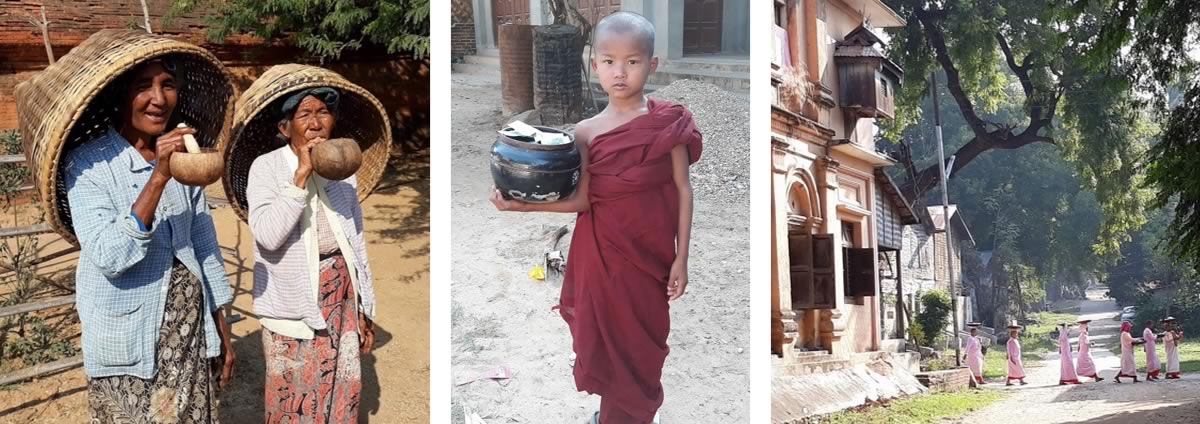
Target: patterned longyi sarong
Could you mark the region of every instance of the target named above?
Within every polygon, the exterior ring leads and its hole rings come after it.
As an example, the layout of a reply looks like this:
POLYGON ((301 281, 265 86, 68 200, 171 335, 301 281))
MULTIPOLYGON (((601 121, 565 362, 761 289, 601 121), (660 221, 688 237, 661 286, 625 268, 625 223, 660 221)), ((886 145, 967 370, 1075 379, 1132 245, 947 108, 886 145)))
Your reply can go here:
POLYGON ((93 423, 129 423, 133 424, 166 423, 218 423, 217 369, 212 360, 206 357, 203 292, 201 281, 181 264, 176 263, 170 279, 162 326, 160 327, 155 359, 157 371, 153 379, 148 380, 130 375, 95 378, 88 381, 88 399, 93 423))
POLYGON ((263 345, 266 364, 265 403, 266 423, 297 423, 301 424, 352 423, 357 422, 361 390, 359 327, 357 300, 345 260, 340 254, 322 260, 320 267, 319 305, 328 327, 317 332, 312 340, 302 340, 277 334, 263 328, 263 345))

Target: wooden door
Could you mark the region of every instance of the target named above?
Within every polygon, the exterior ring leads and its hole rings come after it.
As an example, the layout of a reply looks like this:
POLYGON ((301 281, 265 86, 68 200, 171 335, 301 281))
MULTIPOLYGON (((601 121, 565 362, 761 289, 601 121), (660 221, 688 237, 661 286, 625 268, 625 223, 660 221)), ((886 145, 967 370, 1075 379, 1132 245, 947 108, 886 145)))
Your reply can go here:
POLYGON ((621 10, 621 0, 578 0, 577 4, 579 12, 586 17, 593 27, 604 17, 610 14, 621 10))
POLYGON ((685 0, 684 6, 683 39, 683 54, 687 55, 720 53, 721 49, 721 41, 723 6, 723 0, 685 0))
POLYGON ((507 24, 529 24, 529 0, 492 0, 493 39, 498 41, 498 29, 500 25, 507 24))

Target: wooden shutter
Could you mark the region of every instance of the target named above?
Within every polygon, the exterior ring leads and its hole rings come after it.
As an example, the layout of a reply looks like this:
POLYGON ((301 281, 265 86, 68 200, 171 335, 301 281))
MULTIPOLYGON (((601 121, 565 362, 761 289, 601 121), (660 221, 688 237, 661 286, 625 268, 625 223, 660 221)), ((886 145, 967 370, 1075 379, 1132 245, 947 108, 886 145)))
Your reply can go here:
POLYGON ((812 236, 813 256, 813 278, 814 308, 830 309, 836 307, 836 286, 835 273, 836 265, 834 260, 835 238, 833 234, 816 234, 812 236))
POLYGON ((871 248, 846 248, 846 260, 848 265, 846 278, 848 282, 846 296, 874 296, 875 292, 875 254, 871 248))
POLYGON ((810 309, 814 307, 812 260, 812 238, 809 233, 789 233, 789 251, 791 298, 793 305, 793 309, 810 309))

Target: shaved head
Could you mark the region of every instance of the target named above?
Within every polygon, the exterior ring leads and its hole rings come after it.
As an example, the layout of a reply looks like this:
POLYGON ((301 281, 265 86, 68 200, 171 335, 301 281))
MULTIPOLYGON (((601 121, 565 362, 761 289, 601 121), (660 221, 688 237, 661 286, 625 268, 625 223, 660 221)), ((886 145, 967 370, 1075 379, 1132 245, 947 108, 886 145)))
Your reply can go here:
POLYGON ((655 33, 653 25, 650 21, 640 14, 624 11, 619 11, 606 16, 595 26, 595 44, 612 37, 634 37, 643 45, 647 56, 653 57, 655 33))

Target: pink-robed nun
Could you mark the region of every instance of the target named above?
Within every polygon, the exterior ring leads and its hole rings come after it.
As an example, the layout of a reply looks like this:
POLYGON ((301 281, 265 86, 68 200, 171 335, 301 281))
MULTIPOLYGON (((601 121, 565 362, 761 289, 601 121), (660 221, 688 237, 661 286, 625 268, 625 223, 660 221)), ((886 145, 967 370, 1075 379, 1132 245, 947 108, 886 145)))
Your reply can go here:
POLYGON ((1169 317, 1163 320, 1165 326, 1166 332, 1164 336, 1164 346, 1167 358, 1165 370, 1165 378, 1170 379, 1180 379, 1180 365, 1179 360, 1178 343, 1182 340, 1183 332, 1175 330, 1174 325, 1175 318, 1169 317))
POLYGON ((1060 385, 1075 384, 1081 384, 1077 376, 1073 358, 1069 335, 1070 329, 1068 325, 1064 323, 1061 327, 1059 338, 1060 364, 1060 385))
POLYGON ((1006 385, 1011 386, 1013 380, 1018 380, 1021 385, 1025 385, 1025 373, 1021 356, 1021 348, 1018 340, 1020 327, 1015 321, 1008 328, 1010 335, 1007 345, 1008 367, 1006 381, 1006 385))
POLYGON ((1098 374, 1092 357, 1090 353, 1090 344, 1088 332, 1088 325, 1091 320, 1080 320, 1078 343, 1079 347, 1077 357, 1075 371, 1078 376, 1089 377, 1098 382, 1104 380, 1098 374))
POLYGON ((1152 381, 1157 380, 1161 370, 1161 362, 1157 354, 1156 347, 1156 341, 1157 337, 1154 331, 1153 325, 1154 321, 1147 321, 1146 326, 1143 332, 1143 339, 1144 343, 1143 347, 1146 357, 1147 380, 1152 381))
POLYGON ((982 352, 981 345, 977 336, 977 331, 980 323, 968 323, 970 335, 966 340, 965 345, 965 361, 975 380, 979 384, 984 384, 983 371, 984 356, 982 352))
POLYGON ((1132 329, 1132 324, 1128 322, 1123 322, 1121 328, 1120 344, 1121 346, 1121 368, 1114 380, 1119 384, 1122 377, 1127 377, 1132 378, 1135 383, 1139 381, 1136 372, 1136 366, 1133 349, 1134 340, 1130 333, 1132 329))

